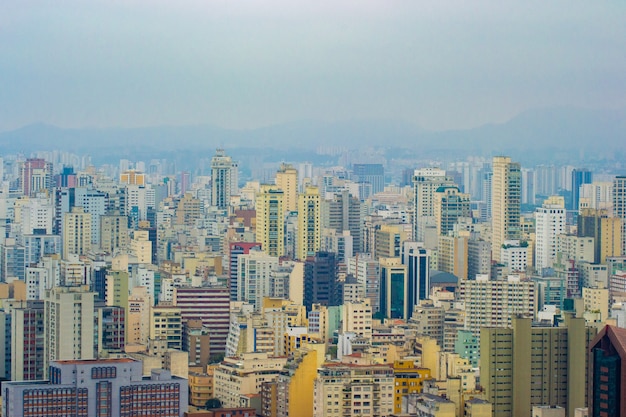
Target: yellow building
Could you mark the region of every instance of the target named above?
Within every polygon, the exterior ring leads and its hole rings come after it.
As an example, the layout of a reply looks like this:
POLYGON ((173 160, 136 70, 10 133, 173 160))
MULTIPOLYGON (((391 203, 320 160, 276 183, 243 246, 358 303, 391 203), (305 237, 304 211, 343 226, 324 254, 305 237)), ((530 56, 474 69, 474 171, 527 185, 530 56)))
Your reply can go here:
POLYGON ((396 225, 382 224, 379 229, 374 232, 375 238, 375 246, 374 255, 376 259, 385 258, 397 257, 401 256, 401 248, 404 241, 408 239, 409 233, 406 229, 406 225, 394 224, 396 225))
POLYGON ((256 199, 256 241, 260 242, 265 253, 271 256, 282 256, 285 254, 284 237, 284 192, 276 187, 268 185, 262 185, 261 190, 256 199))
POLYGON ((276 172, 275 183, 277 188, 283 191, 284 195, 284 212, 297 211, 297 199, 298 185, 297 170, 290 164, 282 163, 277 174, 276 172))
POLYGON ((130 185, 141 185, 139 186, 145 185, 145 174, 141 172, 134 170, 128 170, 120 173, 120 183, 130 185))
POLYGON ((191 227, 195 226, 195 220, 203 218, 203 208, 202 201, 196 198, 195 199, 191 193, 185 193, 178 203, 176 211, 176 223, 180 225, 186 225, 191 227))
POLYGON ((420 359, 420 366, 426 369, 430 369, 432 377, 438 380, 440 379, 439 364, 439 360, 441 348, 435 339, 425 336, 416 336, 416 347, 415 349, 420 359))
POLYGON ((402 413, 402 399, 404 395, 410 394, 421 393, 423 388, 423 380, 431 378, 431 373, 429 369, 418 367, 414 361, 410 360, 403 360, 399 361, 394 361, 393 365, 395 385, 394 390, 394 413, 402 413))
POLYGON ((189 397, 189 403, 194 406, 203 408, 208 400, 214 398, 213 387, 213 376, 205 373, 189 372, 188 375, 189 397))
POLYGON ((466 280, 468 276, 468 237, 443 236, 439 236, 438 247, 438 269, 441 271, 450 273, 456 276, 461 280, 466 280))
POLYGON ((492 417, 492 405, 487 401, 477 397, 475 397, 465 401, 464 414, 465 417, 492 417))
POLYGON ((321 240, 321 212, 320 205, 321 200, 318 187, 307 187, 305 193, 298 195, 298 222, 297 245, 297 259, 301 260, 305 260, 308 256, 312 256, 320 250, 321 240))
POLYGON ((609 290, 605 288, 594 287, 590 288, 584 286, 582 290, 584 308, 585 312, 598 313, 599 315, 599 323, 604 323, 609 317, 609 290))

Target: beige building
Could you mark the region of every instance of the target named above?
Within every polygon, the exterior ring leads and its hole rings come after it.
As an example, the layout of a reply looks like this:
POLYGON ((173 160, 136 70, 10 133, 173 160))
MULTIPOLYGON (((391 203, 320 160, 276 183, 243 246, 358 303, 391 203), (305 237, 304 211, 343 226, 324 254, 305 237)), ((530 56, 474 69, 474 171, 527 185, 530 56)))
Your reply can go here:
POLYGON ((531 327, 531 318, 514 317, 512 328, 483 327, 481 331, 480 344, 480 376, 486 399, 493 404, 493 417, 527 417, 531 412, 532 406, 538 405, 559 406, 568 409, 567 415, 573 415, 575 409, 587 405, 587 353, 589 345, 596 332, 594 328, 586 328, 584 319, 567 315, 564 327, 531 327))
POLYGON ((604 323, 609 317, 609 290, 606 288, 595 286, 597 287, 583 287, 582 291, 583 299, 584 311, 592 313, 599 314, 599 323, 604 323))
POLYGON ((298 196, 298 222, 296 254, 296 258, 300 260, 304 260, 309 256, 313 256, 320 250, 321 242, 321 199, 318 188, 309 186, 304 190, 306 191, 298 196))
POLYGON ((129 242, 128 217, 124 215, 105 215, 100 217, 100 249, 108 253, 113 254, 119 250, 123 251, 128 248, 129 242))
POLYGON ((494 260, 499 262, 501 256, 500 247, 508 240, 518 240, 521 236, 520 220, 521 212, 521 168, 519 163, 512 162, 510 157, 500 156, 493 157, 492 170, 493 170, 492 185, 492 255, 494 260))
POLYGON ((275 180, 276 187, 283 191, 284 195, 284 209, 285 213, 297 210, 298 192, 298 183, 297 170, 290 164, 282 163, 276 175, 275 180))
POLYGON ((394 372, 392 367, 388 365, 358 365, 339 363, 325 363, 318 371, 318 375, 314 383, 314 391, 313 416, 320 417, 373 416, 387 416, 393 413, 394 372))
POLYGON ((133 237, 130 243, 131 254, 137 258, 137 262, 141 264, 150 264, 152 261, 152 243, 149 239, 149 232, 144 230, 137 230, 133 232, 133 237))
POLYGON ((353 332, 358 335, 367 339, 370 340, 372 335, 372 310, 369 298, 366 299, 361 302, 357 303, 348 302, 343 305, 342 318, 342 330, 344 333, 349 332, 353 332))
POLYGON ((226 357, 216 369, 214 377, 214 391, 215 397, 221 400, 222 406, 226 408, 239 407, 239 399, 242 394, 257 394, 261 392, 263 382, 267 382, 275 380, 287 361, 287 357, 271 357, 266 353, 245 353, 239 357, 226 357))
POLYGON ((180 350, 182 347, 182 332, 181 309, 173 306, 154 306, 150 308, 150 319, 149 336, 150 340, 163 340, 168 341, 166 345, 168 349, 176 349, 180 350))
POLYGON ((82 207, 73 207, 71 212, 65 213, 63 217, 63 257, 67 258, 69 254, 84 255, 91 249, 91 214, 85 212, 82 207))
POLYGON ((450 273, 456 276, 461 280, 466 280, 468 277, 468 237, 444 236, 439 236, 438 243, 438 269, 441 271, 450 273))

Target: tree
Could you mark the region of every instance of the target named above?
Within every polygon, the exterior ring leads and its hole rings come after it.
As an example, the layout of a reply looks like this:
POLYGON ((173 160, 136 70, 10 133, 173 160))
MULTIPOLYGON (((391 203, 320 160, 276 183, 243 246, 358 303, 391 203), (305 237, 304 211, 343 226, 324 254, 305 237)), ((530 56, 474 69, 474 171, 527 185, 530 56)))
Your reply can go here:
POLYGON ((208 409, 212 409, 221 408, 222 406, 222 404, 220 400, 216 398, 212 398, 208 400, 207 400, 205 404, 205 408, 208 409))

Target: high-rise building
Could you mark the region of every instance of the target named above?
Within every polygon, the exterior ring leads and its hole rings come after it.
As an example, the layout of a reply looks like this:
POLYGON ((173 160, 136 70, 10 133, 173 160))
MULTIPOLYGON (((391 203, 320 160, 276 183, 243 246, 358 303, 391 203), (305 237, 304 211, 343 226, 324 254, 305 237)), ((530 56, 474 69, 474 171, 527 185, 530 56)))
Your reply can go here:
POLYGON ((75 286, 77 287, 55 287, 46 291, 46 296, 44 300, 44 373, 48 368, 49 362, 55 360, 94 359, 94 309, 95 293, 89 292, 87 287, 75 286))
POLYGON ((535 268, 539 273, 545 268, 551 268, 556 260, 557 250, 557 236, 565 233, 565 209, 562 197, 552 197, 545 201, 542 207, 536 209, 535 214, 536 221, 535 260, 535 268))
POLYGON ((592 173, 587 169, 574 169, 572 172, 572 191, 570 200, 567 209, 576 211, 579 210, 579 205, 580 187, 584 184, 592 184, 592 173))
POLYGON ((304 267, 304 305, 309 312, 314 304, 321 304, 327 306, 334 306, 341 305, 343 300, 340 291, 337 274, 337 264, 335 254, 331 252, 318 252, 313 256, 306 259, 304 267))
POLYGON ((217 149, 215 155, 211 161, 211 204, 216 207, 223 209, 229 207, 230 203, 230 197, 237 194, 238 190, 238 167, 237 163, 233 162, 231 157, 226 156, 224 149, 217 149))
POLYGON ((626 255, 626 176, 618 176, 614 179, 613 186, 613 212, 615 216, 620 219, 622 223, 621 232, 621 255, 626 255))
POLYGON ((491 242, 478 238, 470 238, 468 242, 468 279, 473 280, 479 275, 489 275, 491 271, 491 242))
POLYGON ((237 299, 238 287, 238 257, 241 255, 250 253, 251 250, 261 250, 261 244, 257 242, 232 242, 229 246, 229 285, 231 300, 235 301, 237 299))
POLYGON ((371 184, 371 194, 375 194, 383 191, 385 182, 384 175, 384 168, 382 164, 354 164, 353 166, 354 182, 360 183, 371 184))
POLYGON ((607 325, 599 332, 589 346, 589 368, 590 372, 588 388, 589 390, 588 401, 589 416, 594 417, 609 416, 626 417, 626 329, 614 326, 607 325))
POLYGON ((500 261, 501 253, 500 249, 506 240, 519 240, 521 236, 520 218, 521 214, 521 177, 520 164, 511 161, 511 157, 498 156, 493 158, 492 197, 492 256, 494 260, 500 261))
POLYGON ((284 194, 284 208, 285 212, 295 211, 297 210, 298 180, 298 172, 292 165, 288 164, 282 163, 277 173, 276 172, 275 183, 277 188, 282 190, 284 194))
POLYGON ((256 240, 261 243, 262 250, 269 255, 279 257, 285 255, 284 228, 284 192, 278 189, 274 186, 267 185, 263 185, 256 199, 256 240))
POLYGON ((463 236, 443 236, 443 235, 438 238, 437 266, 438 270, 452 274, 460 280, 466 280, 468 277, 468 238, 463 236))
POLYGON ((268 255, 261 251, 250 251, 250 254, 242 254, 238 256, 237 285, 237 296, 236 300, 248 302, 253 305, 256 311, 261 311, 263 298, 271 296, 271 285, 270 281, 272 272, 278 267, 279 263, 278 257, 268 255))
POLYGON ((413 310, 409 307, 408 292, 408 280, 407 265, 402 265, 401 258, 383 258, 379 259, 380 263, 381 278, 380 283, 380 312, 385 318, 392 319, 401 319, 408 320, 411 316, 413 310))
POLYGON ((428 299, 430 295, 430 251, 418 242, 405 242, 403 246, 402 263, 407 266, 408 280, 407 296, 408 298, 408 307, 410 311, 413 311, 414 306, 418 305, 420 300, 428 299))
POLYGON ((226 348, 226 341, 228 336, 230 324, 230 294, 227 287, 181 287, 174 288, 173 301, 174 306, 179 307, 181 311, 181 315, 183 326, 189 320, 193 319, 202 321, 203 326, 209 328, 210 334, 210 347, 211 355, 224 353, 226 348))
POLYGON ((126 417, 146 415, 169 417, 183 417, 188 408, 188 385, 186 379, 172 376, 170 372, 162 369, 153 369, 149 378, 144 378, 142 363, 130 358, 81 360, 57 360, 50 363, 49 380, 34 382, 13 381, 4 383, 2 389, 2 415, 9 417, 24 417, 28 416, 53 417, 64 415, 81 417, 96 416, 115 416, 126 417))
POLYGON ((352 275, 363 289, 364 297, 370 299, 373 313, 377 313, 380 309, 380 266, 378 261, 374 259, 370 254, 357 254, 354 257, 347 258, 347 272, 352 275))
POLYGON ((454 186, 452 178, 447 176, 444 170, 437 168, 425 168, 423 169, 415 170, 413 179, 414 199, 413 204, 414 208, 413 225, 413 239, 419 241, 424 241, 425 227, 429 225, 434 225, 435 211, 435 193, 438 188, 445 186, 454 186))
POLYGON ((345 190, 340 193, 334 195, 332 200, 324 200, 322 203, 322 227, 332 229, 339 233, 348 230, 353 239, 353 253, 348 255, 353 256, 357 253, 363 252, 362 225, 363 220, 362 209, 362 204, 359 199, 351 195, 349 191, 345 190))
POLYGON ((621 256, 623 249, 623 223, 624 221, 618 217, 611 217, 606 210, 582 209, 577 219, 578 224, 577 231, 578 237, 589 237, 594 239, 594 263, 604 263, 608 257, 621 256))
POLYGON ((85 212, 82 207, 73 207, 70 212, 64 214, 63 225, 63 256, 66 257, 70 254, 83 255, 87 253, 91 248, 92 241, 91 236, 92 229, 91 224, 92 218, 90 214, 85 212))
POLYGON ((37 192, 44 191, 52 191, 52 177, 53 167, 51 163, 39 158, 30 158, 20 164, 19 181, 22 194, 26 196, 34 196, 37 192))
POLYGON ((127 249, 129 245, 128 218, 124 215, 105 215, 100 217, 100 249, 108 253, 115 254, 118 250, 122 251, 127 249))
POLYGON ((434 208, 435 222, 438 235, 446 235, 453 230, 459 218, 471 216, 470 207, 470 195, 460 192, 459 188, 455 186, 443 186, 436 189, 434 196, 434 208))
POLYGON ((585 327, 585 319, 567 316, 563 327, 531 327, 532 318, 514 317, 510 328, 482 327, 480 334, 480 380, 485 392, 486 399, 493 403, 493 417, 520 417, 530 415, 532 407, 538 405, 557 406, 567 408, 567 415, 574 415, 574 409, 586 407, 587 381, 587 351, 596 329, 585 327))
POLYGON ((525 314, 533 317, 536 312, 535 283, 530 280, 521 280, 511 276, 505 281, 491 281, 486 277, 480 276, 473 280, 467 280, 459 282, 459 301, 465 302, 466 320, 465 328, 478 336, 481 328, 486 326, 497 327, 510 327, 513 314, 525 314))
POLYGON ((298 237, 297 244, 297 259, 301 260, 305 260, 308 256, 312 256, 320 250, 321 242, 321 201, 318 187, 306 187, 306 191, 298 196, 298 228, 297 233, 298 237))
POLYGON ((11 341, 10 345, 11 353, 11 379, 16 381, 37 380, 44 379, 44 333, 42 330, 44 326, 44 303, 40 300, 29 301, 22 307, 14 308, 11 312, 11 341))

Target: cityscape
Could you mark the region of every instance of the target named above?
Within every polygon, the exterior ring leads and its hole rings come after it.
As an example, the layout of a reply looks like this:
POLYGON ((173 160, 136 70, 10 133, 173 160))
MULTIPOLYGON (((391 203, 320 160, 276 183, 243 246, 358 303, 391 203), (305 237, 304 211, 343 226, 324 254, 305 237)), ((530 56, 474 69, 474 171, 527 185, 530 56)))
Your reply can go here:
POLYGON ((4 417, 626 417, 626 7, 619 3, 536 2, 360 0, 328 1, 151 0, 29 1, 0 3, 0 408, 4 417))

